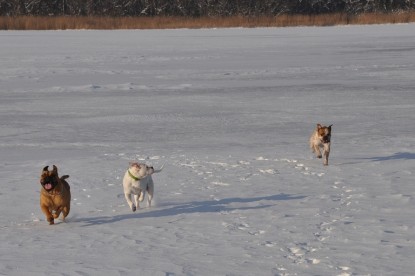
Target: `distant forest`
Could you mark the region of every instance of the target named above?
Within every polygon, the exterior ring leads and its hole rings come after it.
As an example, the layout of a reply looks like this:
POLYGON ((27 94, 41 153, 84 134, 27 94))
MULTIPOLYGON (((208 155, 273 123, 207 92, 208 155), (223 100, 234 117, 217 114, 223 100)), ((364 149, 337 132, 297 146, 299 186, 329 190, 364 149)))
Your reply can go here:
POLYGON ((0 0, 0 16, 20 16, 24 15, 41 16, 60 16, 64 15, 75 16, 180 16, 193 17, 238 16, 274 16, 282 14, 318 14, 335 13, 358 14, 368 12, 388 12, 407 11, 415 9, 415 0, 0 0))

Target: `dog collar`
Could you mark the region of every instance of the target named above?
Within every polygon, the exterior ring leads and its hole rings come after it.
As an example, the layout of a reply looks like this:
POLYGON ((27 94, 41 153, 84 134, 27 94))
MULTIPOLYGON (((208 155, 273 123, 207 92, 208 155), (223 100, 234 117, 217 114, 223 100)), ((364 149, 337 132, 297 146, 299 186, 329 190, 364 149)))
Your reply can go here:
POLYGON ((128 173, 131 178, 136 181, 139 181, 141 179, 135 176, 128 170, 128 173))

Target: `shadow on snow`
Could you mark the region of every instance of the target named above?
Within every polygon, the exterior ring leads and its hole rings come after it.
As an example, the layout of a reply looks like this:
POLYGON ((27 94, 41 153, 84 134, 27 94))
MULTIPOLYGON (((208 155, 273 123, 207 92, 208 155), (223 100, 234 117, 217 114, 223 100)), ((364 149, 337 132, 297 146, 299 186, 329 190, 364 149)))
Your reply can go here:
POLYGON ((124 220, 154 217, 162 217, 173 216, 182 214, 201 213, 227 212, 235 210, 249 210, 266 208, 274 205, 272 204, 253 206, 231 207, 228 204, 247 203, 251 203, 266 200, 270 201, 293 200, 303 199, 306 196, 294 196, 286 194, 279 194, 277 195, 249 198, 227 198, 220 200, 198 201, 191 202, 182 204, 165 209, 153 210, 142 212, 138 211, 134 213, 111 216, 107 216, 84 218, 75 219, 75 222, 86 222, 84 226, 88 226, 112 223, 124 220))
POLYGON ((363 159, 380 162, 382 161, 397 160, 415 160, 415 153, 405 152, 399 152, 389 156, 381 156, 377 157, 363 158, 363 159))
POLYGON ((383 156, 367 157, 354 159, 354 160, 358 160, 360 161, 355 161, 342 163, 336 165, 354 165, 369 162, 380 162, 396 160, 415 160, 415 153, 405 152, 398 152, 388 156, 383 156))

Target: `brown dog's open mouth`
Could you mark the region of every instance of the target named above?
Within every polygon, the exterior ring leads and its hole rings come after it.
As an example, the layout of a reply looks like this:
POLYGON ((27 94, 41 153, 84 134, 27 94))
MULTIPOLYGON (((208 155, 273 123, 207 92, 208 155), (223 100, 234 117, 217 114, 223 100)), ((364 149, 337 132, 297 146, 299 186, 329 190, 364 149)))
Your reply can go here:
POLYGON ((52 177, 46 177, 40 181, 41 184, 46 191, 49 191, 55 188, 57 184, 57 180, 52 177))
POLYGON ((53 187, 54 186, 50 183, 47 183, 42 186, 47 190, 51 190, 53 187))

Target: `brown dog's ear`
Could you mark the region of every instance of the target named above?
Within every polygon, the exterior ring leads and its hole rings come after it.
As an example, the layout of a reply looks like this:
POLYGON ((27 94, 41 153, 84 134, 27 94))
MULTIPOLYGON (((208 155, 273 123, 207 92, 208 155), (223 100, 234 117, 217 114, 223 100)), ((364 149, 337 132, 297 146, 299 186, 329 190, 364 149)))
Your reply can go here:
POLYGON ((53 173, 57 174, 58 172, 58 170, 56 166, 54 164, 53 167, 53 173))
POLYGON ((43 172, 47 172, 48 171, 48 167, 50 166, 45 166, 42 171, 43 172))

